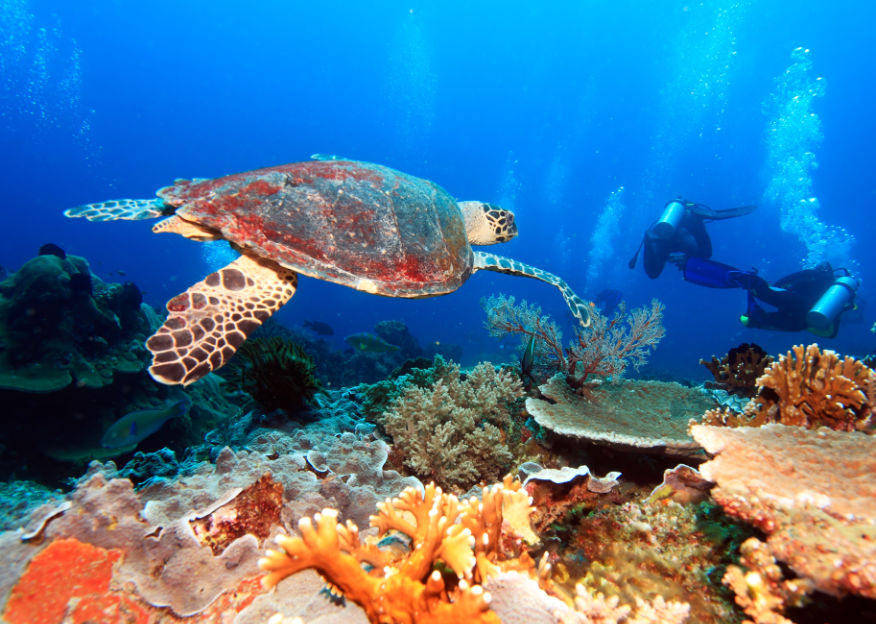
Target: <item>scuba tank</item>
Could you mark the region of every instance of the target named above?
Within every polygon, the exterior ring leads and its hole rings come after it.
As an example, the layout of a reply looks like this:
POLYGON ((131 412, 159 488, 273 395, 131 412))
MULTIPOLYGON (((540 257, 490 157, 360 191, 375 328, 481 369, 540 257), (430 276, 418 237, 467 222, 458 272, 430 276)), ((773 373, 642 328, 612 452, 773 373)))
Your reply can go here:
POLYGON ((841 312, 848 308, 853 301, 859 284, 857 280, 849 275, 844 275, 837 278, 806 314, 806 322, 810 331, 819 335, 832 330, 841 312))
POLYGON ((682 201, 676 200, 672 200, 665 205, 664 210, 660 218, 651 228, 652 233, 658 238, 665 239, 672 237, 684 217, 686 209, 682 201))

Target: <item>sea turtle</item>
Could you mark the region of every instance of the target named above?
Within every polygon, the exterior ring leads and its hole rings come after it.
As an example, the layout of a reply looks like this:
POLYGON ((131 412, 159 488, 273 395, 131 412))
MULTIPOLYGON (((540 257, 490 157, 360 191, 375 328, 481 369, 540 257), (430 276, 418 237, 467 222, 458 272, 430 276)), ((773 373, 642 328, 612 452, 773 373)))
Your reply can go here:
POLYGON ((294 295, 299 273, 379 295, 410 298, 442 295, 457 290, 474 272, 484 269, 537 278, 558 287, 575 317, 586 327, 590 320, 588 306, 560 277, 517 261, 470 248, 510 240, 517 234, 513 213, 490 204, 471 201, 457 202, 437 184, 376 164, 334 159, 299 162, 211 179, 179 180, 157 192, 157 198, 144 200, 114 200, 66 209, 64 215, 98 221, 167 217, 153 226, 153 232, 173 232, 197 241, 227 240, 242 256, 167 302, 168 319, 145 344, 154 357, 149 372, 159 383, 188 385, 224 365, 250 333, 294 295))

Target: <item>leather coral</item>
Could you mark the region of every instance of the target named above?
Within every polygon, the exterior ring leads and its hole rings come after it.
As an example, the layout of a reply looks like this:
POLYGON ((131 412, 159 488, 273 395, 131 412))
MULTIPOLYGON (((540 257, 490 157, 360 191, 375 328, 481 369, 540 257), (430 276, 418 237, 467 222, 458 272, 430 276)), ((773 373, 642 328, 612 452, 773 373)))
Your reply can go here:
POLYGON ((343 524, 337 523, 337 511, 329 509, 299 522, 300 537, 282 536, 277 539, 281 550, 269 551, 259 564, 268 573, 262 582, 270 588, 287 576, 307 568, 314 568, 338 591, 364 609, 371 622, 390 623, 422 623, 463 621, 486 624, 498 624, 499 618, 489 609, 490 597, 480 584, 489 576, 507 570, 534 571, 534 563, 525 550, 523 542, 536 539, 529 526, 530 500, 519 482, 506 477, 503 483, 484 488, 482 497, 463 501, 430 483, 423 491, 408 487, 397 497, 379 504, 377 515, 371 516, 370 525, 378 529, 378 539, 394 531, 410 539, 410 549, 404 552, 379 548, 374 539, 360 539, 358 528, 350 520, 343 524))
POLYGON ((876 372, 850 356, 841 357, 831 350, 821 351, 816 343, 806 346, 798 345, 767 368, 762 376, 757 379, 760 389, 757 399, 758 411, 767 415, 766 421, 812 428, 824 426, 843 431, 871 431, 874 426, 874 405, 876 401, 876 372))

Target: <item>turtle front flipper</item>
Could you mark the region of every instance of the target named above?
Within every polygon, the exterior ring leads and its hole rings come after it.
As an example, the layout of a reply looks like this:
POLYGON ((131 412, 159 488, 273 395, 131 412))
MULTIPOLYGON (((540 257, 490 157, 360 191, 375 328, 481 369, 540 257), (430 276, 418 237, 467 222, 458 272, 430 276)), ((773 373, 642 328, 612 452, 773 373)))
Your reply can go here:
POLYGON ((479 251, 475 251, 473 271, 482 270, 488 270, 515 275, 535 278, 555 286, 559 289, 574 317, 585 327, 590 325, 591 319, 589 304, 579 297, 563 279, 551 273, 524 263, 499 255, 479 251))
POLYGON ((157 218, 171 213, 174 209, 159 198, 140 200, 122 199, 82 205, 65 210, 63 215, 70 218, 83 217, 91 221, 134 220, 144 220, 157 218))
POLYGON ((146 346, 154 356, 149 371, 153 378, 162 383, 188 385, 223 366, 252 332, 291 298, 297 288, 297 275, 293 271, 246 256, 242 256, 167 302, 169 314, 165 322, 146 342, 146 346))

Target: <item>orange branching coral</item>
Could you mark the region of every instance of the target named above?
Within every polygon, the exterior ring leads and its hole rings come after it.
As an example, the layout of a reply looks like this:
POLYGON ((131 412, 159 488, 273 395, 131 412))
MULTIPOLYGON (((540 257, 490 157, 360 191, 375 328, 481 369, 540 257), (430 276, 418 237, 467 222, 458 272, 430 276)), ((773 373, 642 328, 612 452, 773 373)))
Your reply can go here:
POLYGON ((814 588, 813 583, 807 579, 787 579, 766 545, 756 538, 750 538, 740 546, 741 566, 730 565, 723 577, 723 583, 732 589, 736 595, 736 602, 756 624, 794 624, 780 614, 789 606, 802 606, 814 588))
POLYGON ((769 355, 759 346, 755 344, 744 343, 732 349, 719 361, 713 354, 710 361, 702 359, 698 362, 709 369, 716 381, 706 383, 706 387, 723 389, 730 393, 750 397, 754 396, 757 390, 757 380, 768 366, 773 362, 773 358, 769 355))
POLYGON ((758 380, 760 390, 757 400, 760 412, 767 412, 767 421, 813 428, 824 426, 843 431, 871 431, 874 426, 873 406, 876 399, 876 373, 854 358, 847 356, 841 359, 836 353, 830 350, 821 351, 816 343, 806 347, 798 345, 770 366, 758 380))
POLYGON ((708 410, 703 415, 700 424, 716 426, 735 427, 745 426, 756 427, 773 422, 770 418, 767 410, 758 410, 758 405, 755 400, 751 400, 744 406, 742 414, 729 407, 720 407, 708 410))
POLYGON ((482 499, 472 498, 463 502, 430 483, 422 493, 417 488, 406 488, 399 497, 380 503, 378 514, 371 517, 371 525, 377 528, 380 538, 393 531, 406 535, 411 541, 411 551, 402 554, 381 549, 371 540, 360 541, 358 528, 350 521, 343 525, 337 523, 337 511, 328 509, 310 519, 305 517, 299 524, 301 537, 282 536, 277 540, 283 551, 270 551, 259 563, 269 573, 262 582, 270 588, 287 576, 307 568, 314 568, 337 590, 361 606, 372 622, 391 623, 471 622, 488 624, 499 623, 498 617, 489 609, 490 595, 480 586, 484 579, 500 571, 515 570, 534 571, 534 563, 525 550, 523 541, 536 539, 529 526, 530 500, 519 482, 506 477, 504 483, 484 488, 482 499))

